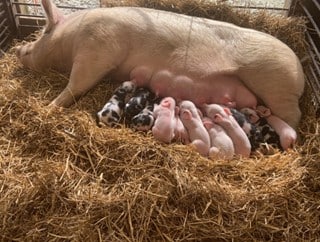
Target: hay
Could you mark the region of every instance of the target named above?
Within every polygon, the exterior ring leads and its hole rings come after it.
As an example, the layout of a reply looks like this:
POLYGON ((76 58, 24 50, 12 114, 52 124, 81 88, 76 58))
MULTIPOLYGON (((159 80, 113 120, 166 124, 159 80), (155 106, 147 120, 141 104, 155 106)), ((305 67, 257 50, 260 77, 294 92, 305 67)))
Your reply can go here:
MULTIPOLYGON (((311 93, 307 90, 302 101, 304 118, 300 128, 301 140, 296 149, 283 153, 275 153, 268 156, 258 155, 249 159, 227 161, 219 160, 212 161, 202 157, 188 147, 179 144, 165 145, 156 142, 150 134, 136 133, 123 127, 118 129, 100 128, 95 125, 94 114, 102 106, 116 84, 102 83, 70 109, 62 110, 48 110, 47 105, 62 89, 67 81, 66 77, 53 71, 41 74, 24 69, 10 51, 0 61, 0 207, 0 236, 2 241, 190 241, 288 241, 315 240, 320 237, 319 216, 320 192, 320 123, 308 107, 308 98, 311 93)), ((216 9, 225 18, 255 26, 256 22, 265 24, 257 26, 288 40, 291 46, 298 45, 293 49, 303 55, 303 28, 300 19, 289 19, 264 15, 253 15, 234 13, 227 6, 206 5, 202 2, 181 1, 177 3, 168 1, 148 1, 149 4, 170 5, 190 14, 199 11, 199 6, 205 6, 206 17, 214 15, 216 9)))

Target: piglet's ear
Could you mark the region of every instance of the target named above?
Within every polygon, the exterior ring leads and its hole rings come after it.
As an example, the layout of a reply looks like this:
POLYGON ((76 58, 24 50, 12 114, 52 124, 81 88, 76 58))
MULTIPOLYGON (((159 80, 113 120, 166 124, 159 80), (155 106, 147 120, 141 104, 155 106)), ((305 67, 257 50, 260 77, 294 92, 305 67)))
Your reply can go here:
POLYGON ((60 10, 50 1, 52 0, 42 0, 41 2, 47 18, 47 25, 45 29, 45 33, 49 33, 55 25, 56 25, 64 20, 64 16, 60 10))
POLYGON ((175 106, 175 114, 179 114, 180 108, 177 106, 175 106))
POLYGON ((224 108, 224 112, 229 116, 231 115, 231 112, 229 108, 224 108))

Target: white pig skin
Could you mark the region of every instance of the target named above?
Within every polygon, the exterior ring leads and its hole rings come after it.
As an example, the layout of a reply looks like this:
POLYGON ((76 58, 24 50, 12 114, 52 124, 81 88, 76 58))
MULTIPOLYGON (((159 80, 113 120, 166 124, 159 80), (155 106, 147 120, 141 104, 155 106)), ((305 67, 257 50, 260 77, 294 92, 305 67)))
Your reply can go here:
POLYGON ((152 73, 162 70, 168 70, 176 75, 186 76, 196 83, 200 82, 206 86, 224 76, 235 76, 271 109, 272 113, 286 122, 295 129, 300 121, 300 113, 298 102, 304 88, 304 77, 301 65, 297 57, 289 47, 277 39, 267 34, 253 30, 239 27, 232 24, 152 9, 129 7, 101 8, 76 12, 68 16, 63 16, 50 0, 42 0, 42 4, 47 16, 47 26, 40 39, 21 47, 16 48, 17 56, 24 65, 32 69, 40 71, 51 68, 70 73, 69 83, 57 98, 52 101, 52 105, 68 107, 77 99, 86 93, 106 75, 112 73, 114 78, 124 81, 129 80, 130 71, 139 66, 147 66, 152 73))

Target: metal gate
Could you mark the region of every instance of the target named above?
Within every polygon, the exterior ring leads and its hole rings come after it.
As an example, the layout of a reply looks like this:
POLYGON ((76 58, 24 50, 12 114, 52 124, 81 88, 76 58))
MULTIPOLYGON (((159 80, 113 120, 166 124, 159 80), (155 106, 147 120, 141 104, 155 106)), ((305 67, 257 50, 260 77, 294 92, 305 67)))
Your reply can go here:
POLYGON ((14 18, 11 9, 12 9, 10 0, 1 0, 0 3, 0 56, 8 49, 10 45, 12 40, 16 35, 16 26, 14 22, 14 18))
POLYGON ((307 82, 311 89, 314 94, 311 101, 316 106, 317 110, 317 115, 320 116, 320 16, 320 5, 319 0, 294 0, 288 15, 297 16, 302 16, 306 17, 307 21, 307 25, 306 40, 308 43, 308 52, 310 60, 307 66, 304 71, 305 71, 307 82))

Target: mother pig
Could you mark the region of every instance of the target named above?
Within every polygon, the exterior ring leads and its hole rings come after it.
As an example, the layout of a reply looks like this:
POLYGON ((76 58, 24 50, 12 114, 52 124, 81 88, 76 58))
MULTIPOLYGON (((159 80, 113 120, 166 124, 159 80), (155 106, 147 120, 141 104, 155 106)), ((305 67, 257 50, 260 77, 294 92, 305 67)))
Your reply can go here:
MULTIPOLYGON (((234 78, 239 80, 269 107, 275 115, 281 118, 295 128, 299 122, 300 114, 298 103, 299 98, 302 94, 304 86, 304 77, 300 62, 292 50, 286 45, 268 34, 222 22, 151 9, 128 7, 104 8, 82 11, 64 17, 50 0, 42 0, 42 4, 47 16, 47 25, 40 39, 21 47, 17 47, 16 52, 22 63, 29 68, 40 71, 47 68, 52 68, 62 71, 71 72, 69 83, 57 98, 52 101, 52 105, 68 107, 93 87, 105 74, 113 74, 113 77, 128 81, 131 70, 140 66, 146 66, 149 70, 151 76, 162 70, 167 70, 177 76, 184 76, 196 83, 210 87, 219 80, 234 78)), ((217 89, 205 95, 221 95, 218 84, 217 89)))

